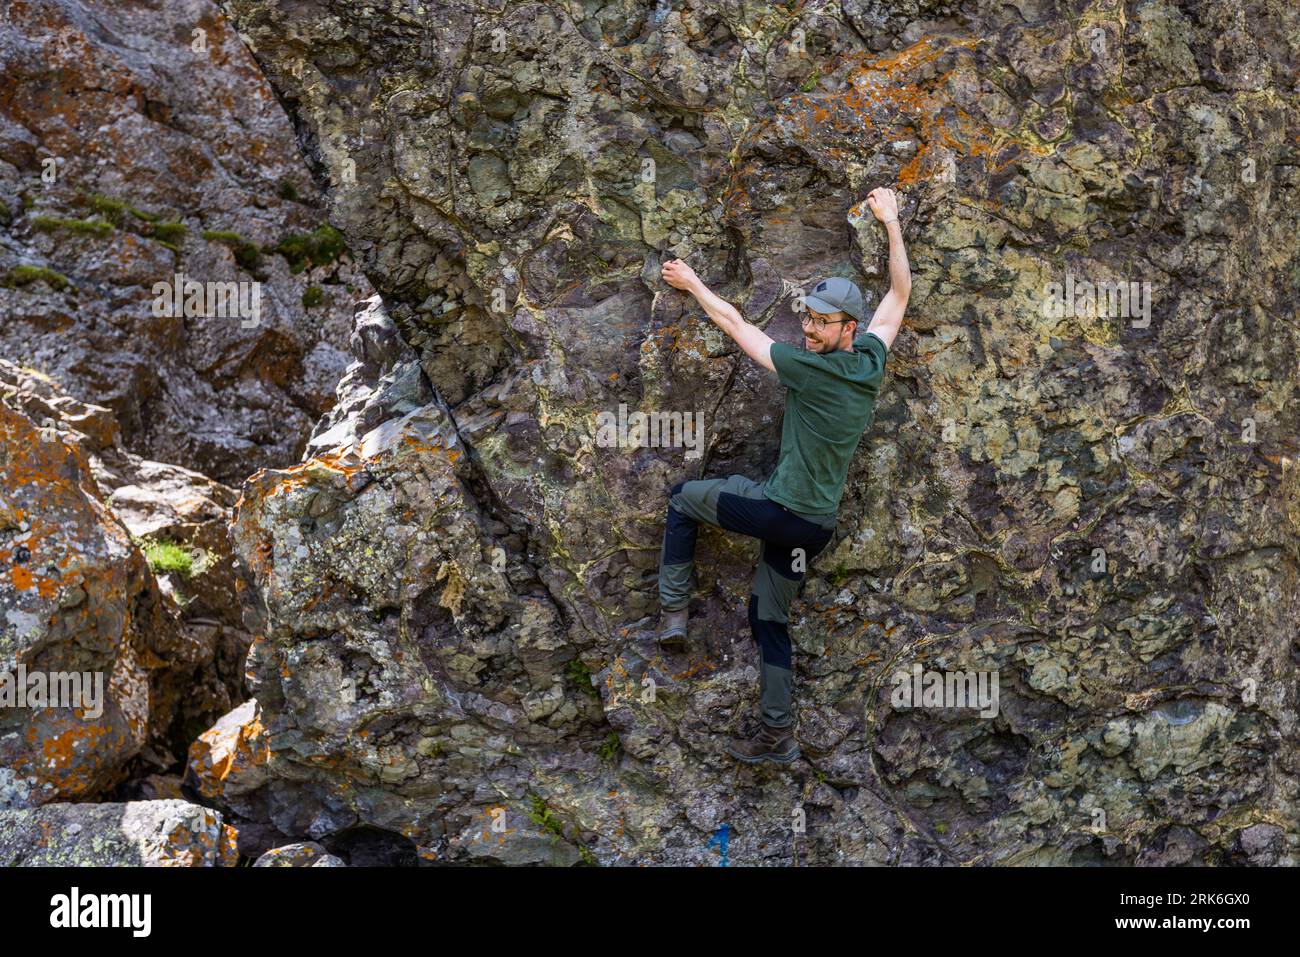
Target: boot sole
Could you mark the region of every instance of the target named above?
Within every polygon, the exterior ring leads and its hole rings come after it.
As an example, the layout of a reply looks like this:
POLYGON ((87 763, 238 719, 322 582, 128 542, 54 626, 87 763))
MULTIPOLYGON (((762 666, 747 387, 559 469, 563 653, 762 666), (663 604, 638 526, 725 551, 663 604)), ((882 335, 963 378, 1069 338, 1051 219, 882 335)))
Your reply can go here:
POLYGON ((685 636, 680 636, 658 637, 657 642, 661 649, 671 652, 677 653, 684 652, 687 647, 687 641, 685 636))
POLYGON ((739 754, 730 747, 725 748, 729 755, 747 764, 756 764, 766 762, 781 764, 787 764, 792 763, 801 757, 801 752, 797 749, 788 755, 779 755, 772 753, 751 757, 739 754))

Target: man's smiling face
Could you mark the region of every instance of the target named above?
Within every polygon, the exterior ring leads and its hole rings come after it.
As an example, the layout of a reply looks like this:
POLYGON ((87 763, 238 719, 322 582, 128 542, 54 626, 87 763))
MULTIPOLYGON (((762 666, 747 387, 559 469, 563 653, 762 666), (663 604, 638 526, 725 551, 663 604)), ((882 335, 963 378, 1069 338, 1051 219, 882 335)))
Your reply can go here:
POLYGON ((803 342, 805 349, 812 352, 827 353, 840 349, 848 324, 842 320, 854 321, 846 313, 839 311, 832 313, 820 313, 806 307, 802 320, 803 342), (819 330, 814 327, 818 320, 824 320, 826 324, 819 330))

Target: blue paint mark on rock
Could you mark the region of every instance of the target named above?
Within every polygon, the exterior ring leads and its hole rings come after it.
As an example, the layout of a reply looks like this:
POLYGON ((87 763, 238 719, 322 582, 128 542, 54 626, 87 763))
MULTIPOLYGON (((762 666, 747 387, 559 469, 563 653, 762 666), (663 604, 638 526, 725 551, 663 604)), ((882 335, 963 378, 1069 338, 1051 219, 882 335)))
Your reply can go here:
POLYGON ((720 855, 720 866, 724 867, 728 866, 729 829, 729 825, 724 822, 710 840, 707 845, 708 848, 718 847, 720 855))

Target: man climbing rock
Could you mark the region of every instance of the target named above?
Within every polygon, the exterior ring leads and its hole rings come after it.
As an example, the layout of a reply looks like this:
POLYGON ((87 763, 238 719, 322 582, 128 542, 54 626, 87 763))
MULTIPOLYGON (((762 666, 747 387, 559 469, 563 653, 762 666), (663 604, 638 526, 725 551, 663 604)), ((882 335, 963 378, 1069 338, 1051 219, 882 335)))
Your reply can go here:
POLYGON ((711 292, 686 263, 677 259, 662 265, 662 276, 671 286, 691 293, 716 324, 757 364, 775 372, 786 393, 779 459, 773 474, 762 484, 740 475, 680 483, 672 488, 662 549, 659 584, 662 614, 659 637, 664 644, 684 642, 687 634, 689 586, 699 521, 760 539, 761 555, 751 586, 747 617, 760 657, 761 728, 751 739, 735 738, 726 750, 740 761, 789 763, 799 758, 792 701, 792 647, 787 625, 789 607, 810 562, 831 540, 846 476, 854 451, 872 419, 888 353, 901 324, 912 285, 894 191, 882 187, 871 191, 866 202, 888 233, 890 286, 863 334, 857 335, 865 304, 859 287, 845 278, 831 278, 818 282, 803 300, 803 350, 776 341, 743 318, 735 308, 711 292))

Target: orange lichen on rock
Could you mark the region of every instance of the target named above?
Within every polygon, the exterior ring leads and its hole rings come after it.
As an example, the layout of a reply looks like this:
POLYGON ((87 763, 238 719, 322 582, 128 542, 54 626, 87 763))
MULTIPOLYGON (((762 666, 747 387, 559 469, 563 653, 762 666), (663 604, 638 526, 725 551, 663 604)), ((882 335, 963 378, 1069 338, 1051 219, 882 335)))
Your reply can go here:
POLYGON ((270 758, 267 732, 261 721, 260 712, 255 699, 250 700, 226 715, 201 735, 190 747, 186 777, 204 797, 219 798, 234 781, 242 789, 259 780, 270 758))
POLYGON ((222 866, 237 866, 239 861, 238 840, 238 830, 231 825, 221 824, 222 834, 218 850, 218 863, 222 866))
MULTIPOLYGON (((947 56, 959 61, 981 42, 978 38, 951 38, 926 36, 904 49, 884 56, 865 53, 849 54, 838 62, 833 73, 845 84, 840 90, 790 94, 775 117, 750 129, 745 136, 750 142, 773 141, 795 145, 821 166, 841 167, 854 156, 899 138, 915 141, 916 151, 898 173, 898 185, 904 187, 952 173, 951 166, 945 171, 933 157, 936 147, 967 157, 997 156, 1007 142, 1014 142, 1019 149, 1039 153, 1048 152, 1041 145, 982 123, 955 103, 949 81, 961 71, 972 72, 965 64, 932 75, 926 68, 947 56)), ((759 182, 768 166, 766 162, 744 161, 735 167, 723 201, 729 218, 744 217, 754 204, 743 184, 759 182)), ((1014 160, 1014 149, 1008 159, 986 171, 990 173, 1014 160)), ((863 208, 855 208, 853 215, 863 217, 863 208)))
MULTIPOLYGON (((275 496, 307 483, 325 473, 338 473, 348 478, 365 469, 364 463, 344 460, 344 452, 334 451, 311 457, 300 463, 281 469, 270 471, 265 469, 254 475, 249 484, 255 488, 263 484, 256 481, 261 478, 270 479, 273 475, 279 479, 262 494, 267 498, 275 496)), ((236 507, 243 507, 243 495, 236 507)))
POLYGON ((78 745, 84 745, 86 752, 92 751, 101 738, 107 733, 107 729, 94 723, 67 728, 63 733, 46 737, 42 742, 42 752, 49 770, 64 770, 72 767, 78 755, 78 745))
POLYGON ((34 584, 34 579, 30 571, 23 565, 12 566, 10 573, 10 580, 13 587, 19 591, 23 591, 31 589, 34 584))

